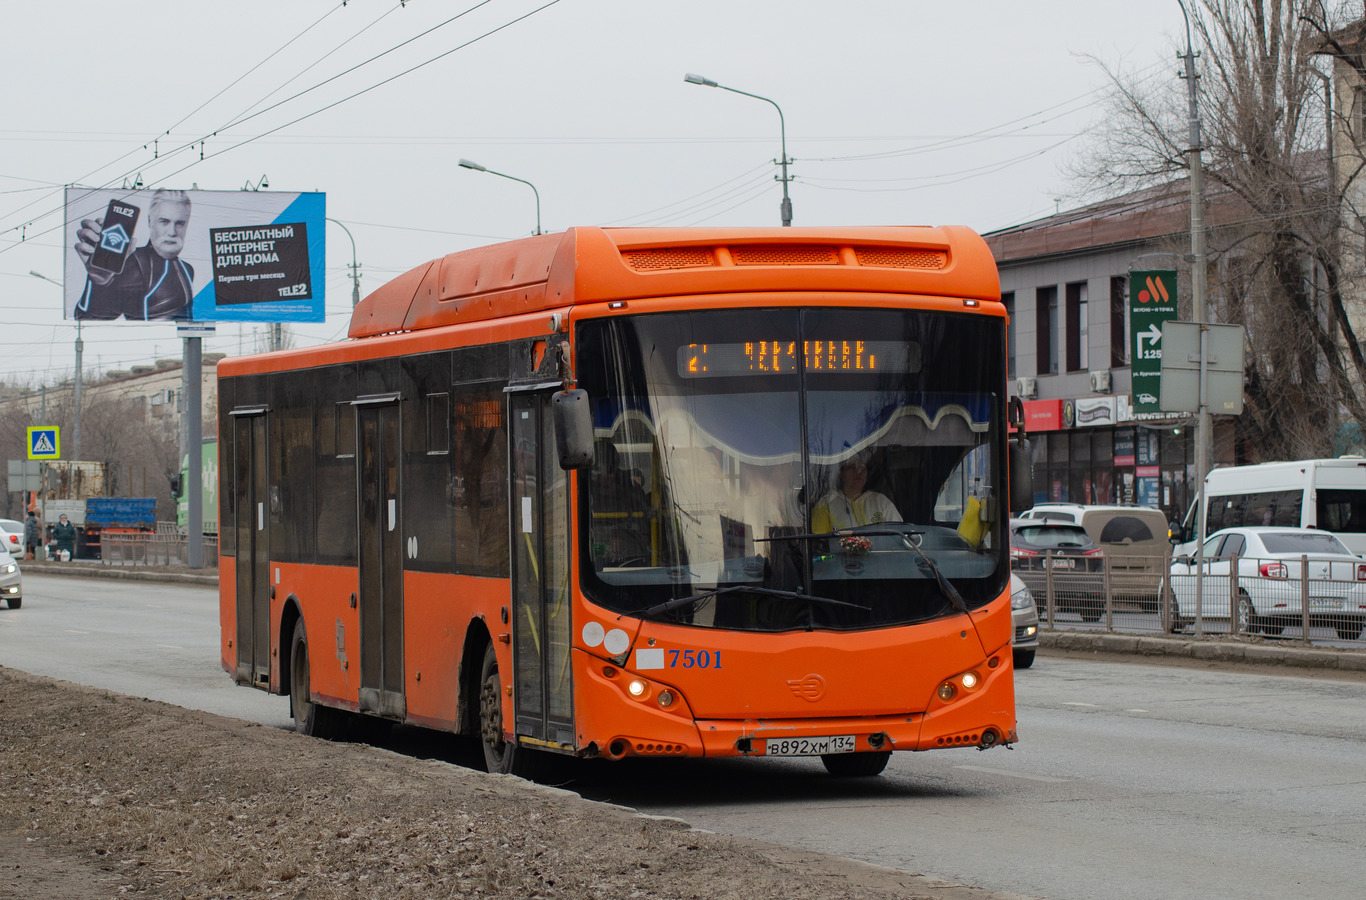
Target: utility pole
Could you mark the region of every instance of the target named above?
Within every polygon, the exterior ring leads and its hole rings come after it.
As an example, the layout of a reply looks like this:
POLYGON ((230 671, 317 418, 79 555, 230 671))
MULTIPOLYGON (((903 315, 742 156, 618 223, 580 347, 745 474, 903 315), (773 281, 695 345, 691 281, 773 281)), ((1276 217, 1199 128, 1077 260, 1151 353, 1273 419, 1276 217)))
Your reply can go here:
POLYGON ((1203 546, 1206 537, 1207 501, 1204 488, 1209 466, 1209 457, 1211 422, 1208 407, 1208 340, 1206 238, 1205 233, 1201 157, 1202 144, 1198 106, 1198 75, 1195 68, 1196 55, 1191 40, 1190 20, 1184 2, 1178 0, 1185 18, 1187 42, 1185 55, 1178 55, 1185 63, 1181 77, 1187 82, 1188 102, 1190 191, 1191 195, 1191 248, 1192 318, 1200 327, 1199 405, 1195 446, 1196 488, 1199 492, 1198 509, 1195 630, 1197 635, 1202 633, 1202 594, 1203 546))

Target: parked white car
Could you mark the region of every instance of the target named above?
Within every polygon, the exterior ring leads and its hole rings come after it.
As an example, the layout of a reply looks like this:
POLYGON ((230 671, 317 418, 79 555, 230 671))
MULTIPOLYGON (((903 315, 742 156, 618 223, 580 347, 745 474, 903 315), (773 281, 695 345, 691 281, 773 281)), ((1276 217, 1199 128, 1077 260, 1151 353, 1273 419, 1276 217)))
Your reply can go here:
POLYGON ((0 548, 0 599, 4 600, 10 609, 20 609, 22 602, 22 575, 15 557, 6 550, 0 548))
MULTIPOLYGON (((1341 639, 1350 640, 1360 637, 1366 624, 1366 559, 1352 554, 1336 536, 1318 529, 1262 526, 1223 529, 1207 537, 1204 547, 1201 617, 1205 619, 1228 619, 1236 609, 1240 632, 1279 635, 1285 627, 1302 624, 1304 584, 1302 580, 1303 562, 1307 562, 1308 607, 1311 627, 1333 626, 1341 639)), ((1196 568, 1194 557, 1177 557, 1171 565, 1171 585, 1176 604, 1173 631, 1180 631, 1195 616, 1196 568)))
POLYGON ((3 542, 4 549, 17 558, 23 558, 25 549, 24 542, 24 522, 12 519, 0 519, 0 542, 3 542))

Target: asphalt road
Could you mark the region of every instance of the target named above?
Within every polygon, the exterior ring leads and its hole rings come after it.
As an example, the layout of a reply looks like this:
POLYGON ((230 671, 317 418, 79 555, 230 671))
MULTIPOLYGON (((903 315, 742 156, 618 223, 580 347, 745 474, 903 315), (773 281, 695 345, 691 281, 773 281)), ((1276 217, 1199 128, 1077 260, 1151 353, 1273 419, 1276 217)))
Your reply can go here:
MULTIPOLYGON (((881 779, 841 781, 829 778, 816 759, 573 765, 564 774, 565 786, 588 796, 683 819, 701 828, 818 850, 965 884, 1054 900, 1077 898, 1229 897, 1258 898, 1359 896, 1366 843, 1366 682, 1320 675, 1285 676, 1170 666, 1084 661, 1041 655, 1034 668, 1017 674, 1020 743, 1014 748, 897 754, 881 779)), ((24 608, 0 611, 0 664, 286 728, 287 701, 235 686, 219 666, 216 595, 211 588, 106 582, 43 576, 27 578, 24 608)))

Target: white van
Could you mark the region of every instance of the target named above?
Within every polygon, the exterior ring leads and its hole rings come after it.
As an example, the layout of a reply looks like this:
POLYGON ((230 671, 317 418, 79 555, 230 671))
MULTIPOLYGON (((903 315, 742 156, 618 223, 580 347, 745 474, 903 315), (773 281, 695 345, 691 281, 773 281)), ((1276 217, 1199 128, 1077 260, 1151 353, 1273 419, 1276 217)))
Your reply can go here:
MULTIPOLYGON (((1255 465, 1215 468, 1208 473, 1205 484, 1209 501, 1206 516, 1206 535, 1224 528, 1266 525, 1315 528, 1335 534, 1355 555, 1366 555, 1366 457, 1344 457, 1340 458, 1263 463, 1255 465)), ((1180 541, 1174 549, 1175 557, 1194 554, 1198 538, 1197 497, 1173 537, 1180 541)))

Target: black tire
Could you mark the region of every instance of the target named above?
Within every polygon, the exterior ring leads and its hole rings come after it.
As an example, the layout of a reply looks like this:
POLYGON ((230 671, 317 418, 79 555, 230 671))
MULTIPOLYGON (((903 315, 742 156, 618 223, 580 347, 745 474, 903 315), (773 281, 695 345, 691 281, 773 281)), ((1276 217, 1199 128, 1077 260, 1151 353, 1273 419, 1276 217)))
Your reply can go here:
POLYGON ((22 602, 22 597, 10 597, 7 601, 9 609, 17 609, 21 608, 22 602))
POLYGON ((821 761, 830 775, 836 777, 872 777, 881 774, 886 767, 891 757, 891 751, 882 751, 878 752, 863 752, 828 754, 821 755, 821 761))
POLYGON ((1080 605, 1079 614, 1083 622, 1093 623, 1099 621, 1102 617, 1104 613, 1104 601, 1094 600, 1085 601, 1080 605))
POLYGON ((1238 624, 1240 633, 1250 635, 1258 633, 1262 628, 1261 619, 1256 612, 1249 595, 1240 589, 1237 600, 1237 606, 1238 624))
POLYGON ((298 733, 326 740, 335 740, 342 735, 345 712, 311 702, 311 693, 309 655, 304 623, 300 618, 294 629, 291 653, 291 682, 290 687, 291 713, 295 721, 295 729, 298 733))
POLYGON ((1013 651, 1013 664, 1015 669, 1028 669, 1033 665, 1036 655, 1036 649, 1018 649, 1013 651))
POLYGON ((488 644, 481 667, 479 686, 479 735, 482 748, 485 771, 496 774, 510 774, 531 780, 545 770, 548 761, 547 754, 506 741, 504 732, 501 700, 503 691, 496 654, 493 645, 488 644))

